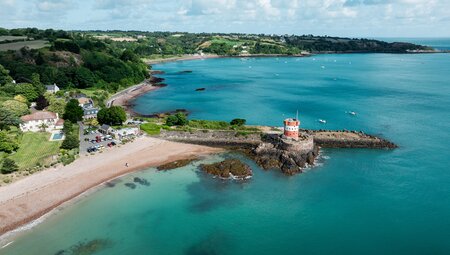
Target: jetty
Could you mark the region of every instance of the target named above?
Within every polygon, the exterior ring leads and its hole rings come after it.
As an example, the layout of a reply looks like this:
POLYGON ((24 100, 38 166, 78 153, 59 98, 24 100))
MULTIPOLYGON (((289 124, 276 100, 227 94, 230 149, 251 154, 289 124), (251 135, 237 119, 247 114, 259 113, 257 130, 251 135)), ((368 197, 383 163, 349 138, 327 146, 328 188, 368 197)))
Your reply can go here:
POLYGON ((320 148, 357 148, 380 149, 394 149, 399 146, 383 138, 367 134, 361 131, 335 130, 311 130, 299 128, 300 122, 296 119, 285 119, 283 128, 270 127, 264 126, 258 126, 257 131, 244 133, 232 130, 210 130, 204 129, 184 131, 178 130, 161 130, 159 137, 163 139, 177 142, 194 144, 225 148, 242 151, 264 169, 279 169, 284 173, 288 175, 300 173, 309 165, 314 165, 316 159, 320 152, 320 148))

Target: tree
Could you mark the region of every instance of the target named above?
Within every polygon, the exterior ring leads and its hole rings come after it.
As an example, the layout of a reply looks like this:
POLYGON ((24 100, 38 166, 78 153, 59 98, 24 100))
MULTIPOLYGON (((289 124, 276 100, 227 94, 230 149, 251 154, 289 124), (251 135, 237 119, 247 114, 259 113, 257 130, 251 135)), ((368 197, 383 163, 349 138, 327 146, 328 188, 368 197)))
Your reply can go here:
POLYGON ((80 143, 80 142, 77 135, 72 133, 68 133, 70 134, 66 134, 66 136, 63 142, 62 143, 60 148, 63 149, 67 149, 69 150, 74 149, 79 147, 80 143))
POLYGON ((10 125, 11 126, 19 126, 19 125, 21 122, 20 118, 10 110, 1 106, 0 107, 0 129, 8 129, 10 125))
POLYGON ((93 118, 89 120, 89 125, 92 126, 98 126, 99 124, 98 120, 95 118, 93 118))
POLYGON ((99 124, 118 125, 122 125, 123 122, 126 121, 126 114, 123 108, 119 106, 113 106, 109 108, 104 108, 100 110, 97 114, 97 119, 99 123, 99 124))
POLYGON ((24 96, 20 95, 16 95, 15 97, 14 95, 14 100, 19 101, 19 102, 27 104, 28 102, 26 98, 24 96))
POLYGON ((245 125, 246 121, 245 119, 235 118, 237 119, 233 119, 230 123, 230 125, 237 126, 241 126, 245 125))
POLYGON ((19 148, 19 144, 18 143, 14 138, 10 137, 6 131, 0 131, 0 151, 8 153, 11 153, 19 148))
POLYGON ((179 112, 174 115, 170 115, 166 120, 166 125, 171 126, 183 126, 189 123, 188 122, 186 115, 183 113, 179 112))
POLYGON ((78 122, 76 121, 81 121, 84 113, 82 108, 79 105, 78 101, 76 99, 72 99, 66 104, 64 112, 63 117, 64 120, 68 120, 74 123, 78 122))
POLYGON ((18 167, 14 160, 10 159, 11 158, 6 158, 3 163, 3 165, 1 169, 1 173, 3 174, 7 174, 12 173, 18 170, 18 167))
POLYGON ((47 100, 44 95, 40 95, 36 100, 36 107, 34 107, 38 110, 42 110, 46 108, 49 104, 47 100))
POLYGON ((66 107, 66 103, 64 99, 60 98, 56 98, 56 97, 54 94, 50 93, 45 93, 44 95, 49 104, 48 108, 47 109, 52 112, 58 113, 61 116, 63 116, 65 107, 66 107))
POLYGON ((15 92, 16 95, 19 94, 24 96, 29 102, 33 102, 36 100, 39 95, 39 94, 34 85, 27 83, 24 83, 16 85, 15 92))
POLYGON ((5 69, 0 63, 0 86, 3 85, 8 84, 6 83, 11 83, 13 80, 11 76, 9 76, 9 70, 5 69))
POLYGON ((33 85, 38 94, 43 94, 45 91, 46 90, 44 85, 41 83, 40 79, 40 75, 37 73, 33 73, 31 77, 32 81, 32 85, 33 85))
POLYGON ((65 134, 68 134, 72 132, 73 128, 73 123, 69 120, 65 120, 63 125, 63 129, 62 129, 65 134))
POLYGON ((49 126, 45 123, 41 123, 39 126, 39 127, 41 131, 42 132, 46 132, 46 130, 48 127, 49 126))
POLYGON ((2 107, 11 113, 18 117, 28 114, 29 112, 27 104, 20 102, 16 100, 8 100, 4 102, 3 101, 2 107))

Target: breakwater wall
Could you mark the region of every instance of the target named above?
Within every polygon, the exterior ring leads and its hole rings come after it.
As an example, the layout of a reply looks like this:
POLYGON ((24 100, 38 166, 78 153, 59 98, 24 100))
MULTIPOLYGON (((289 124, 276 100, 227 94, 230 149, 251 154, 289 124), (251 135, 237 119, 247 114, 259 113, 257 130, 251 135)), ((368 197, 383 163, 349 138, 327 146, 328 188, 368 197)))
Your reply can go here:
POLYGON ((168 140, 178 142, 187 143, 210 146, 225 147, 239 147, 252 148, 258 146, 261 142, 261 133, 242 134, 238 132, 234 131, 201 130, 191 131, 168 131, 162 130, 159 137, 168 140))
POLYGON ((321 147, 328 148, 359 148, 382 149, 393 149, 399 147, 392 142, 382 138, 372 135, 366 134, 359 131, 337 130, 304 130, 302 131, 313 136, 314 138, 314 143, 321 147))

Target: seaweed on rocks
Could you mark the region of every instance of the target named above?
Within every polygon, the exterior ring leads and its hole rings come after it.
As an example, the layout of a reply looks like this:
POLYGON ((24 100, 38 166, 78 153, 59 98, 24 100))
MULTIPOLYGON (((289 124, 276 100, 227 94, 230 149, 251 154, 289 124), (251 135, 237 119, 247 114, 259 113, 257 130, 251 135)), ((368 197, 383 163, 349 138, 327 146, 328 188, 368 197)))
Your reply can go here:
POLYGON ((201 169, 206 172, 215 176, 225 179, 231 178, 234 179, 244 179, 251 178, 253 174, 251 168, 247 165, 238 159, 227 159, 218 163, 208 164, 204 164, 200 165, 201 169))
POLYGON ((171 162, 168 163, 157 167, 157 170, 161 171, 165 171, 174 169, 186 166, 187 165, 188 165, 196 159, 181 159, 183 160, 179 160, 171 162))

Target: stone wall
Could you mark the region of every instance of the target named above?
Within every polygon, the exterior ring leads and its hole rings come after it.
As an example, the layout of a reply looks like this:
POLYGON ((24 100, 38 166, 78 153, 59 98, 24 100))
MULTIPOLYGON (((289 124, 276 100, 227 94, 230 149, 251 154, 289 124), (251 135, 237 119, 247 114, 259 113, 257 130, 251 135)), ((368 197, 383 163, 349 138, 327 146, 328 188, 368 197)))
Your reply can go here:
POLYGON ((243 135, 237 132, 233 131, 210 131, 204 130, 188 132, 186 131, 169 131, 161 130, 160 138, 172 141, 188 143, 211 146, 231 147, 235 147, 235 146, 251 148, 255 147, 261 143, 261 133, 254 133, 243 135))

